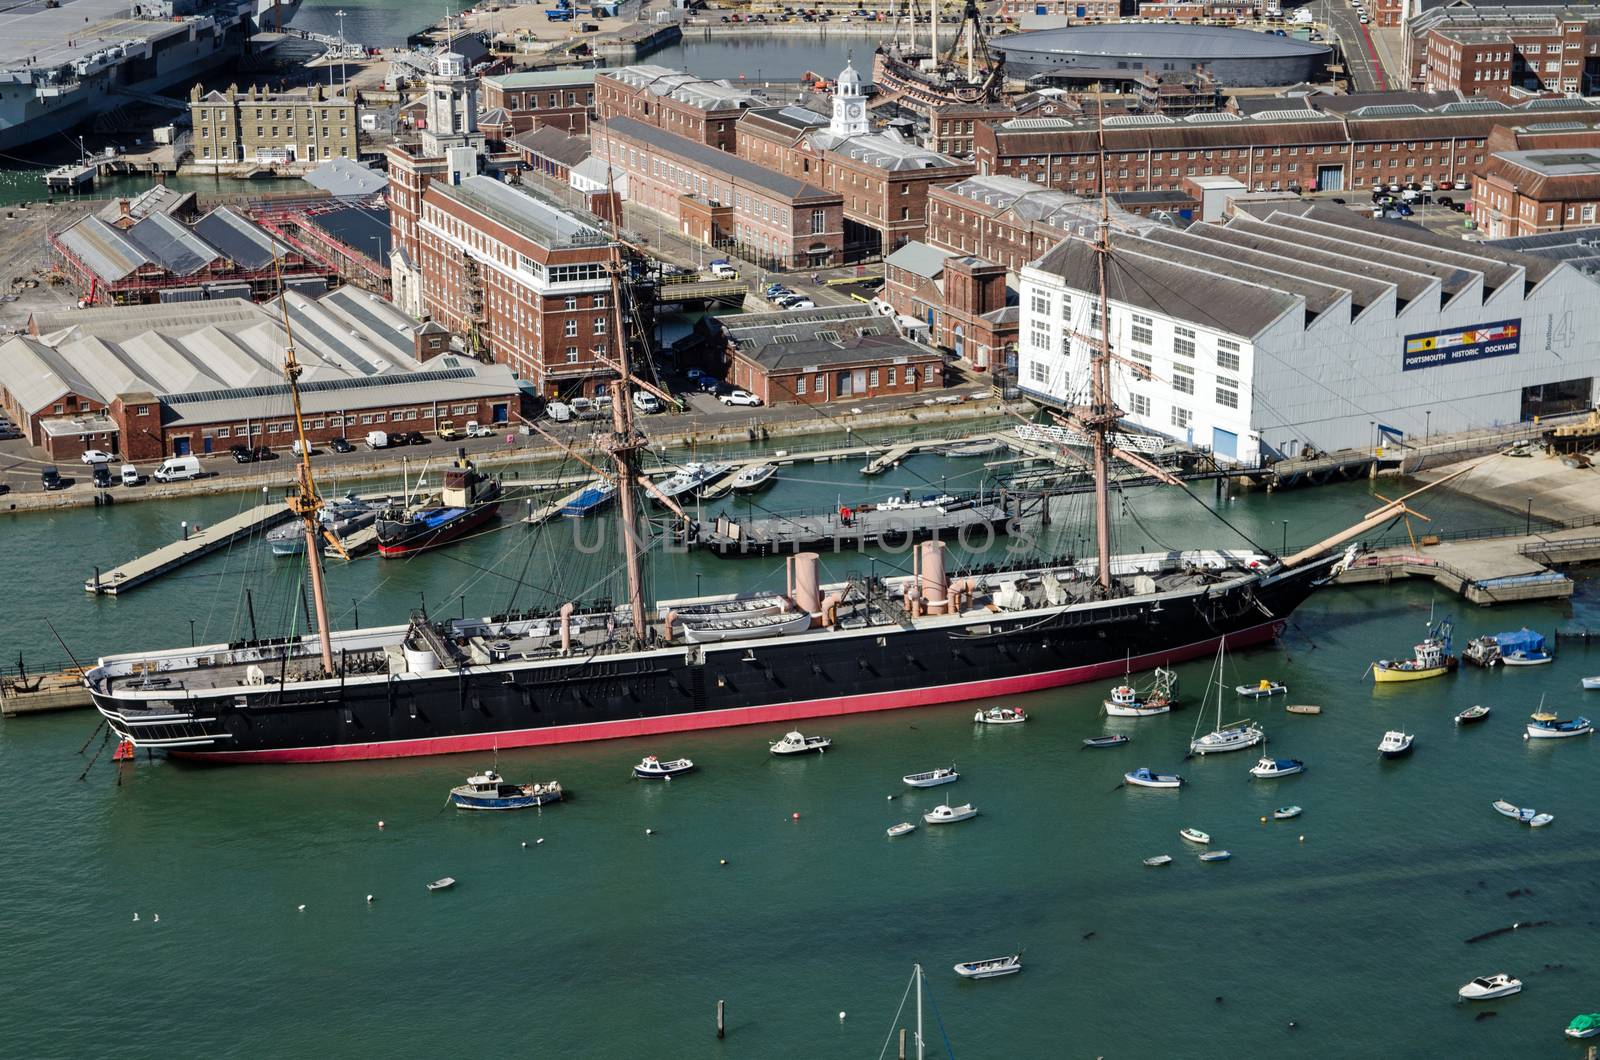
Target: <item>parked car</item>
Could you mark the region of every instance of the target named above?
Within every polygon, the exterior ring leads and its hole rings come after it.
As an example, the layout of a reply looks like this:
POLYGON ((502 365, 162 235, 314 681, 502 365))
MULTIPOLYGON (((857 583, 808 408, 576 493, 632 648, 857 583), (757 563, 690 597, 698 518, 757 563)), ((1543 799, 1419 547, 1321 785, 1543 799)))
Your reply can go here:
POLYGON ((297 457, 304 455, 309 455, 313 456, 318 455, 318 451, 312 443, 308 443, 303 447, 301 442, 297 439, 292 443, 291 448, 292 453, 297 457))
POLYGON ((701 392, 715 394, 720 390, 722 385, 721 381, 708 375, 700 377, 697 381, 697 387, 701 392))
POLYGON ((702 378, 705 374, 703 369, 696 367, 691 367, 686 372, 686 378, 692 382, 702 378))
POLYGON ((57 468, 53 466, 46 466, 41 471, 41 486, 46 491, 53 491, 65 489, 68 485, 62 478, 57 468))
POLYGON ((136 466, 129 464, 123 464, 120 469, 121 484, 125 487, 134 487, 139 485, 144 481, 136 466))
POLYGON ((415 430, 405 432, 405 444, 412 445, 422 445, 429 444, 429 440, 422 432, 415 430))
POLYGON ((373 450, 380 450, 389 447, 389 437, 386 432, 375 430, 369 431, 365 437, 364 442, 368 449, 373 450))
POLYGON ((237 463, 248 463, 256 460, 255 451, 250 447, 241 444, 237 444, 230 447, 229 451, 237 463))
POLYGON ((388 433, 388 443, 389 447, 396 447, 411 445, 409 433, 402 431, 397 431, 388 433))
POLYGON ((329 448, 336 453, 349 453, 355 451, 355 447, 343 435, 332 439, 329 443, 329 448))
POLYGON ((573 413, 568 404, 558 401, 548 403, 545 410, 548 417, 553 421, 559 423, 566 423, 573 419, 573 413))
POLYGON ((89 449, 84 452, 80 459, 85 465, 108 464, 112 458, 111 454, 95 449, 89 449))
POLYGON ((633 395, 633 402, 636 409, 640 412, 646 414, 653 414, 661 412, 663 407, 659 399, 653 394, 646 391, 635 391, 633 395))
POLYGON ((798 310, 816 308, 815 302, 809 298, 802 297, 792 302, 787 304, 785 308, 798 310))
POLYGON ((474 420, 468 420, 465 426, 465 433, 468 438, 489 437, 495 433, 495 429, 492 425, 486 424, 480 424, 474 420))
POLYGON ((253 459, 257 461, 269 461, 279 459, 279 454, 266 446, 258 446, 253 451, 254 455, 253 459))
POLYGON ((735 389, 721 396, 719 400, 726 406, 733 406, 756 407, 763 404, 760 398, 742 389, 735 389))
POLYGON ((109 488, 112 484, 112 478, 109 463, 97 463, 93 465, 92 473, 93 485, 97 488, 102 489, 109 488))

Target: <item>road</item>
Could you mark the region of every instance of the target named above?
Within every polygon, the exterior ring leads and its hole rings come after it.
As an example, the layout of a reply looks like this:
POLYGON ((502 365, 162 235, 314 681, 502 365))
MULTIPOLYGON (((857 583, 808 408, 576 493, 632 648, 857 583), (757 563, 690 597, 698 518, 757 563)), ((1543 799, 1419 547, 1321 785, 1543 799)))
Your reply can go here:
POLYGON ((1326 22, 1340 43, 1355 92, 1372 92, 1388 90, 1389 83, 1366 27, 1360 23, 1358 14, 1343 0, 1316 0, 1310 7, 1318 21, 1326 22))

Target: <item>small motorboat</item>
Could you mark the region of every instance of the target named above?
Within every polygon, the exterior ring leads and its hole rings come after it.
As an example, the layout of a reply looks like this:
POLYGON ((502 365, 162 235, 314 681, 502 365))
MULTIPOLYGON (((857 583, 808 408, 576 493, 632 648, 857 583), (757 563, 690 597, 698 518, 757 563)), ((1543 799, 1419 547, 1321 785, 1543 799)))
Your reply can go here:
POLYGON ((955 807, 944 804, 939 805, 929 812, 923 815, 924 820, 928 825, 955 823, 977 816, 979 811, 971 803, 955 807))
POLYGON ((1296 704, 1286 705, 1285 710, 1290 713, 1305 715, 1319 715, 1322 711, 1321 705, 1296 704))
POLYGON ((1303 772, 1305 767, 1302 761, 1294 759, 1280 759, 1264 756, 1249 771, 1252 777, 1265 779, 1288 776, 1303 772))
POLYGON ((1094 749, 1103 749, 1125 745, 1131 741, 1127 735, 1114 734, 1087 738, 1082 741, 1084 747, 1094 749))
POLYGON ((1488 669, 1500 664, 1513 665, 1539 665, 1525 661, 1529 657, 1546 656, 1545 661, 1549 661, 1545 638, 1542 634, 1524 627, 1516 631, 1484 635, 1472 639, 1462 653, 1462 658, 1488 669))
POLYGON ((610 482, 603 482, 585 489, 561 508, 561 516, 568 518, 582 518, 607 505, 615 498, 617 492, 615 484, 610 482))
POLYGON ((453 877, 444 877, 428 883, 425 888, 430 892, 443 890, 451 888, 455 885, 456 881, 453 877))
POLYGON ((1521 981, 1506 973, 1499 973, 1486 977, 1477 977, 1459 989, 1458 995, 1461 999, 1470 1001, 1487 1000, 1508 996, 1520 992, 1522 985, 1521 981))
POLYGON ((1478 722, 1488 717, 1491 712, 1491 708, 1481 705, 1473 705, 1455 715, 1455 724, 1462 725, 1478 722))
POLYGON ((1395 730, 1387 731, 1377 748, 1384 758, 1396 758, 1404 756, 1411 752, 1415 739, 1414 735, 1395 730))
POLYGON ((908 822, 902 822, 889 827, 886 831, 888 837, 893 838, 905 835, 914 831, 916 826, 912 823, 908 822))
POLYGON ((1161 867, 1172 863, 1173 859, 1170 855, 1164 854, 1143 859, 1143 864, 1148 867, 1161 867))
POLYGON ((989 725, 1005 725, 1018 724, 1028 721, 1027 715, 1020 708, 996 707, 977 712, 974 717, 974 723, 989 725))
POLYGON ((1522 813, 1526 812, 1531 815, 1533 811, 1524 811, 1520 809, 1514 804, 1504 800, 1496 800, 1492 805, 1495 810, 1503 815, 1514 819, 1519 818, 1522 813))
POLYGON ((953 765, 949 767, 943 767, 930 771, 907 775, 902 778, 906 785, 916 788, 928 788, 954 782, 960 779, 960 775, 953 765))
POLYGON ((1575 1016, 1564 1031, 1565 1036, 1576 1039, 1584 1039, 1600 1035, 1600 1013, 1592 1013, 1575 1016))
POLYGON ((1236 685, 1237 694, 1249 698, 1265 698, 1280 694, 1287 694, 1288 687, 1276 681, 1263 678, 1254 685, 1236 685))
POLYGON ((1538 813, 1526 822, 1530 827, 1537 828, 1543 827, 1553 822, 1554 818, 1554 814, 1544 813, 1538 813))
POLYGON ((1379 660, 1372 665, 1372 672, 1375 683, 1402 682, 1433 678, 1448 673, 1458 665, 1455 656, 1450 653, 1453 622, 1446 618, 1430 629, 1428 636, 1414 647, 1414 657, 1407 660, 1379 660))
POLYGON ((564 796, 560 783, 553 780, 545 784, 532 784, 522 785, 506 783, 498 773, 491 769, 479 775, 470 776, 466 784, 450 789, 449 802, 458 808, 469 810, 511 810, 528 808, 561 801, 564 796))
POLYGON ((939 450, 940 454, 947 457, 960 458, 973 458, 987 456, 1000 452, 1004 448, 1004 444, 999 438, 978 439, 946 446, 939 450))
POLYGON ((1125 774, 1124 779, 1129 786, 1163 789, 1176 789, 1181 787, 1183 780, 1179 775, 1157 773, 1146 767, 1141 767, 1125 774))
POLYGON ((649 755, 633 767, 634 777, 641 779, 669 779, 692 771, 695 767, 693 762, 685 758, 663 762, 653 755, 649 755))
POLYGON ((954 966, 955 972, 965 978, 978 979, 997 977, 1016 973, 1022 970, 1021 953, 1008 956, 980 961, 960 963, 954 966))
POLYGON ((1530 651, 1518 650, 1501 656, 1500 662, 1509 667, 1521 667, 1543 665, 1553 662, 1553 655, 1547 651, 1530 651))
POLYGON ((1216 862, 1225 861, 1231 859, 1231 851, 1223 850, 1216 850, 1212 851, 1207 851, 1198 855, 1199 860, 1203 862, 1216 862))
POLYGON ((791 731, 780 740, 773 743, 768 747, 771 754, 783 756, 813 753, 823 754, 831 745, 831 738, 816 736, 806 736, 798 731, 791 731))
POLYGON ((1292 819, 1299 816, 1303 813, 1303 809, 1297 805, 1276 808, 1272 814, 1273 820, 1285 820, 1292 819))
POLYGON ((1556 714, 1541 711, 1533 714, 1526 726, 1525 739, 1540 739, 1565 738, 1589 734, 1594 729, 1588 718, 1579 717, 1566 721, 1561 721, 1556 714))
POLYGON ((1210 843, 1211 839, 1208 833, 1192 828, 1184 828, 1179 831, 1180 837, 1186 841, 1200 845, 1206 845, 1210 843))
POLYGON ((1120 685, 1112 689, 1110 697, 1103 701, 1103 709, 1108 716, 1119 717, 1148 717, 1168 713, 1171 709, 1171 702, 1163 698, 1141 699, 1136 689, 1129 685, 1120 685))
MULTIPOLYGON (((1586 690, 1595 690, 1600 689, 1600 676, 1582 677, 1581 682, 1582 688, 1586 690)), ((1578 1017, 1582 1019, 1587 1017, 1578 1017)))
POLYGON ((757 491, 772 483, 778 473, 778 465, 769 463, 763 463, 746 467, 735 476, 732 482, 732 490, 737 493, 748 493, 757 491))

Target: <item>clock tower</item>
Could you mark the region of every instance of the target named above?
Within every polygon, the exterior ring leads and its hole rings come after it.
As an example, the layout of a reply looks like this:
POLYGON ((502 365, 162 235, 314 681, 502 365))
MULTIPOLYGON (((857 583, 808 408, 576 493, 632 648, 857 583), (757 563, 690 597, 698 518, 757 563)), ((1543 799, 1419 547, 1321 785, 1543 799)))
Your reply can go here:
POLYGON ((866 104, 860 74, 854 69, 853 64, 847 62, 847 67, 839 74, 833 104, 833 112, 830 124, 830 133, 843 138, 857 136, 867 133, 869 128, 866 112, 866 104))

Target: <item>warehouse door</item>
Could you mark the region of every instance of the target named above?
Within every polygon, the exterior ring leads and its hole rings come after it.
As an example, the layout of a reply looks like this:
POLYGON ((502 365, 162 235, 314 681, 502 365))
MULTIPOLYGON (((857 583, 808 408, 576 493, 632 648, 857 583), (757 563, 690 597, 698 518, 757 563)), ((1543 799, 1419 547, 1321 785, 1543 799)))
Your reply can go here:
POLYGON ((1216 456, 1231 459, 1237 459, 1237 433, 1226 431, 1219 428, 1213 428, 1213 451, 1216 456))
POLYGON ((1335 165, 1318 166, 1318 175, 1317 182, 1318 190, 1325 191, 1343 191, 1345 187, 1343 166, 1335 165))

